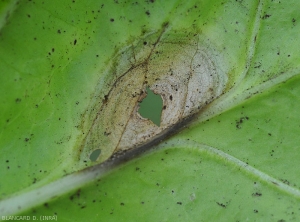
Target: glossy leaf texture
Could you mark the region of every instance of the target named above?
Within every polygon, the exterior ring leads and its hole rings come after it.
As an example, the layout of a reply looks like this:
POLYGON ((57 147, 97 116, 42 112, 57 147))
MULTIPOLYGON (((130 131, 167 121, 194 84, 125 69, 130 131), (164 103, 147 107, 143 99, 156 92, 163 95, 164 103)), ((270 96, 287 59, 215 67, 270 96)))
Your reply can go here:
MULTIPOLYGON (((211 100, 183 130, 162 142, 145 155, 120 167, 101 179, 91 177, 79 188, 70 187, 70 192, 50 200, 24 212, 23 215, 57 215, 59 221, 81 221, 87 218, 91 221, 130 221, 134 220, 153 221, 217 221, 246 220, 297 221, 299 214, 299 172, 297 165, 299 144, 298 135, 300 125, 297 113, 299 88, 299 52, 295 46, 300 44, 296 34, 300 31, 296 4, 281 1, 155 1, 138 2, 107 1, 56 1, 46 2, 24 1, 1 2, 0 62, 1 94, 0 157, 1 177, 0 190, 1 208, 11 196, 17 197, 32 191, 93 164, 78 158, 78 151, 88 120, 86 114, 97 91, 106 88, 99 80, 112 78, 105 70, 113 64, 118 65, 119 60, 112 61, 124 48, 144 39, 145 33, 159 33, 166 23, 171 33, 197 33, 198 42, 221 73, 227 76, 228 80, 222 94, 211 100)), ((88 170, 80 173, 83 179, 88 170)))

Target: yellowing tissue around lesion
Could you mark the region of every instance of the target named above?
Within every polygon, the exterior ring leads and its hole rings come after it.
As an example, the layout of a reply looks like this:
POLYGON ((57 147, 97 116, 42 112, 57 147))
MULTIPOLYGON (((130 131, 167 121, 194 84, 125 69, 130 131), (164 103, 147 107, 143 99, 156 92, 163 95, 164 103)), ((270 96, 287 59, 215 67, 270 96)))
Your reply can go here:
MULTIPOLYGON (((94 117, 89 125, 87 134, 80 145, 80 159, 84 161, 89 160, 89 156, 96 148, 101 150, 100 156, 98 157, 97 162, 102 162, 111 157, 114 153, 134 148, 149 142, 156 137, 186 118, 200 111, 205 105, 209 103, 221 94, 227 79, 220 71, 208 54, 199 46, 198 35, 185 36, 169 32, 165 33, 154 33, 121 51, 114 59, 113 66, 107 70, 107 75, 114 75, 109 77, 110 81, 107 85, 106 92, 106 101, 101 104, 92 105, 96 111, 91 113, 94 117), (146 95, 146 87, 148 87, 155 93, 162 96, 164 109, 162 110, 160 126, 159 127, 151 121, 140 116, 138 112, 139 103, 146 95)), ((105 94, 105 92, 95 92, 105 94)))

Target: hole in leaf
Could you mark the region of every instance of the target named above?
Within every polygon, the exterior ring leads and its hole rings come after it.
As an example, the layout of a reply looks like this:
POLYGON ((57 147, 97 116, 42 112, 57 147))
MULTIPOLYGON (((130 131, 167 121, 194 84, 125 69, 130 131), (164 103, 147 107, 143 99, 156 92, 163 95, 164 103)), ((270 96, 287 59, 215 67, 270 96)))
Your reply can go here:
POLYGON ((101 153, 101 150, 99 149, 94 150, 92 153, 91 152, 89 159, 90 157, 90 160, 94 162, 95 161, 97 160, 101 153))
POLYGON ((160 126, 161 113, 162 112, 163 102, 161 97, 162 96, 154 94, 147 86, 147 95, 140 104, 140 107, 138 111, 141 116, 150 120, 155 124, 158 126, 160 126))

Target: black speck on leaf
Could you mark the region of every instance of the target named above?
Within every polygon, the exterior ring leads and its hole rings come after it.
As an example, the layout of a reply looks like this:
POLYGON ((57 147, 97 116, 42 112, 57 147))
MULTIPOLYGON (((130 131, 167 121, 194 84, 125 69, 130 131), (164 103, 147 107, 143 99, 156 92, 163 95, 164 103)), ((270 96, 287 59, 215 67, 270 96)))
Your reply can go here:
POLYGON ((262 19, 266 19, 272 16, 269 14, 265 14, 262 18, 262 19))
POLYGON ((149 16, 150 16, 150 11, 148 9, 145 13, 149 16))
POLYGON ((182 205, 182 202, 177 202, 178 205, 182 205))
POLYGON ((262 193, 256 192, 257 193, 253 193, 252 196, 257 197, 262 196, 262 193))
POLYGON ((75 39, 73 44, 76 45, 77 41, 76 39, 75 39))
POLYGON ((57 33, 60 34, 61 34, 61 30, 57 30, 57 33))
POLYGON ((16 98, 15 101, 16 103, 20 103, 21 101, 21 99, 20 98, 16 98))
POLYGON ((249 117, 245 116, 246 117, 242 117, 238 120, 236 120, 236 127, 237 129, 241 129, 241 126, 244 121, 245 120, 249 120, 249 117))
POLYGON ((224 208, 226 208, 226 205, 222 203, 216 202, 218 205, 224 208))
POLYGON ((114 22, 114 18, 111 18, 110 21, 113 22, 114 22))

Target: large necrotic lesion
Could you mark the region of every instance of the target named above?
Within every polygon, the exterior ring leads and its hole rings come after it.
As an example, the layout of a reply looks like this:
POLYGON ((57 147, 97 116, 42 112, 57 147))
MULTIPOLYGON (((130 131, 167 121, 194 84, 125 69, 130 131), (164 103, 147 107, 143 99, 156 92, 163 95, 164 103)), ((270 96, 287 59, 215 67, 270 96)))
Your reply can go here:
POLYGON ((161 134, 181 121, 198 112, 215 98, 219 96, 222 92, 226 78, 222 77, 216 66, 205 50, 200 47, 198 36, 192 33, 188 35, 180 33, 174 33, 168 32, 154 33, 139 41, 131 45, 121 52, 113 59, 113 63, 106 73, 108 81, 104 85, 101 81, 101 91, 96 93, 105 94, 105 101, 101 103, 97 102, 94 105, 94 113, 90 113, 91 123, 87 135, 81 145, 81 159, 87 159, 94 150, 101 150, 99 157, 95 159, 99 162, 106 161, 113 153, 130 149, 146 143, 156 136, 161 134), (142 117, 138 111, 140 102, 146 97, 146 88, 158 95, 160 95, 163 101, 163 107, 159 126, 148 119, 142 117))

